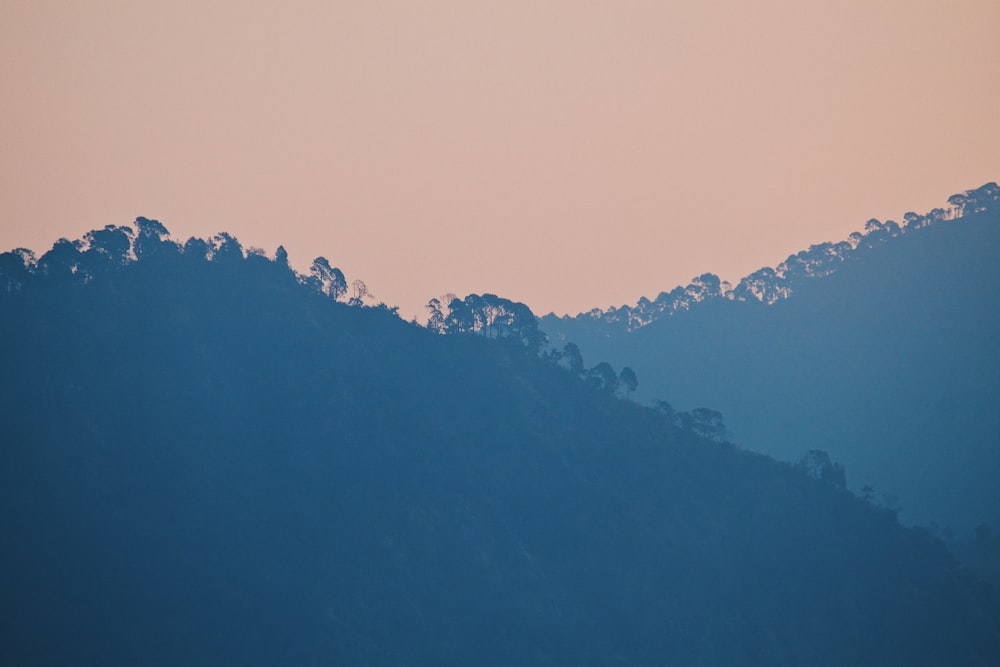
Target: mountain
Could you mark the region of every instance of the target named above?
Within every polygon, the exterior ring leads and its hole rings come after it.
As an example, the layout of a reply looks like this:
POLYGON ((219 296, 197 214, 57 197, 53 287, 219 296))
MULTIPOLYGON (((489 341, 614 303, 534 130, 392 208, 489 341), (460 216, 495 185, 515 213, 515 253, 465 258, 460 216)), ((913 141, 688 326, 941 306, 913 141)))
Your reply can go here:
POLYGON ((555 341, 575 340, 585 357, 631 367, 638 373, 640 399, 665 399, 685 409, 705 404, 723 413, 733 440, 743 447, 792 462, 811 450, 823 450, 845 466, 849 485, 858 492, 869 485, 882 503, 899 508, 905 521, 949 527, 968 535, 982 522, 1000 525, 1000 410, 1000 313, 996 296, 1000 288, 1000 187, 989 184, 950 199, 950 210, 938 209, 922 217, 908 212, 905 226, 871 220, 865 230, 842 243, 819 245, 789 258, 775 269, 764 268, 730 288, 709 274, 652 302, 642 299, 636 307, 593 312, 572 318, 544 317, 540 326, 555 341))
POLYGON ((614 664, 643 665, 996 665, 1000 659, 1000 606, 995 589, 971 579, 927 532, 901 527, 893 514, 785 464, 680 430, 664 414, 616 397, 535 353, 530 337, 440 333, 399 320, 388 307, 341 304, 347 281, 324 259, 308 278, 293 273, 280 249, 273 260, 244 250, 231 235, 174 245, 155 221, 140 219, 138 229, 107 227, 79 242, 62 241, 35 262, 26 250, 0 256, 0 369, 0 519, 0 663, 14 665, 517 665, 614 664))

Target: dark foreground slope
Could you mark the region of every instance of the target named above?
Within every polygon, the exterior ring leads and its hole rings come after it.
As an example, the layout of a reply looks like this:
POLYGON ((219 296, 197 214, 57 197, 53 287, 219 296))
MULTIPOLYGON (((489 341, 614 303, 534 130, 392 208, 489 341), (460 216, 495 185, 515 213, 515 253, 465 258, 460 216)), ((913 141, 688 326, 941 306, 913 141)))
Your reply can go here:
POLYGON ((901 505, 903 521, 927 525, 933 522, 968 535, 982 522, 1000 526, 1000 310, 996 296, 1000 290, 1000 203, 993 210, 911 231, 851 256, 831 276, 801 281, 791 295, 768 306, 753 300, 710 299, 629 332, 583 316, 574 320, 545 319, 541 327, 558 340, 561 335, 579 343, 585 357, 633 367, 639 375, 641 399, 664 398, 683 410, 705 404, 724 413, 734 441, 749 449, 794 462, 811 449, 823 449, 846 466, 849 485, 857 491, 872 484, 878 497, 901 505))
POLYGON ((65 283, 0 297, 0 519, 0 663, 14 665, 567 665, 943 665, 1000 665, 1000 629, 994 592, 965 579, 939 543, 898 526, 893 516, 770 460, 681 434, 654 412, 599 394, 560 369, 509 345, 477 338, 437 336, 379 310, 351 308, 303 290, 285 268, 172 260, 142 262, 84 285, 65 283))

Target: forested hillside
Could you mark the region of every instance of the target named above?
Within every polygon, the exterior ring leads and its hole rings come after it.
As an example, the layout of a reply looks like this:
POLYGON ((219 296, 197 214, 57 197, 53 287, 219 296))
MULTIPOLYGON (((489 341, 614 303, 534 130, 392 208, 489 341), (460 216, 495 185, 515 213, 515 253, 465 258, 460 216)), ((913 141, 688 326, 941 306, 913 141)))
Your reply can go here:
POLYGON ((995 591, 965 575, 939 541, 899 525, 894 514, 788 465, 680 430, 666 415, 615 396, 537 353, 537 337, 521 319, 490 337, 459 330, 446 335, 402 321, 386 306, 371 307, 328 261, 317 261, 310 277, 295 275, 283 254, 246 253, 232 236, 174 245, 156 221, 140 219, 137 228, 109 228, 33 260, 27 251, 3 256, 0 297, 0 519, 0 663, 12 665, 608 665, 995 665, 1000 663, 1000 609, 995 591))
POLYGON ((900 511, 904 520, 970 535, 982 522, 1000 526, 1000 410, 1000 312, 996 296, 1000 288, 1000 187, 992 183, 949 199, 950 207, 922 215, 907 213, 903 225, 874 220, 847 241, 823 244, 794 255, 774 269, 764 268, 730 288, 708 274, 651 302, 643 299, 635 307, 592 312, 573 318, 543 317, 542 328, 556 341, 576 341, 585 356, 632 367, 639 375, 641 400, 664 399, 684 409, 707 405, 722 412, 733 441, 745 448, 794 462, 812 449, 824 450, 846 467, 848 486, 900 511))

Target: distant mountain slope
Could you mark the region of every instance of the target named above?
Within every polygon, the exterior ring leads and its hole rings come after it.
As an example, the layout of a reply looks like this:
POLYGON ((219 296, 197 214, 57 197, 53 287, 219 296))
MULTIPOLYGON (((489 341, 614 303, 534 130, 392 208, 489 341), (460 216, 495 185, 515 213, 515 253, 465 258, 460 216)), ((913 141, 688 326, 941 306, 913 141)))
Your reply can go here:
POLYGON ((169 246, 81 281, 59 271, 0 295, 0 520, 0 663, 14 665, 564 665, 568 664, 689 665, 996 665, 1000 656, 1000 612, 994 590, 970 582, 938 543, 851 495, 761 456, 704 441, 675 428, 662 415, 594 389, 515 342, 465 335, 443 336, 401 321, 384 308, 351 308, 298 281, 282 262, 244 256, 231 248, 209 261, 197 242, 189 255, 169 246))
POLYGON ((586 357, 634 367, 640 377, 640 396, 666 399, 684 408, 705 404, 723 412, 734 440, 743 447, 793 461, 810 449, 824 449, 846 466, 850 485, 858 491, 868 483, 890 503, 900 503, 904 520, 920 523, 933 522, 969 533, 980 521, 1000 525, 1000 307, 1000 208, 994 188, 987 187, 951 199, 964 215, 954 220, 912 224, 869 243, 862 238, 829 275, 797 280, 787 295, 771 302, 720 296, 693 303, 686 309, 629 331, 619 323, 584 314, 574 319, 543 318, 542 327, 554 340, 575 340, 586 357), (965 208, 968 197, 985 191, 974 206, 965 208))
MULTIPOLYGON (((668 292, 661 292, 652 300, 642 296, 634 306, 609 307, 605 310, 596 308, 572 318, 563 317, 560 326, 581 329, 585 335, 595 322, 601 322, 600 337, 636 330, 663 318, 686 312, 702 301, 717 299, 737 301, 756 301, 770 305, 791 295, 799 288, 818 278, 826 277, 862 258, 871 250, 904 234, 964 217, 996 210, 1000 205, 1000 186, 992 182, 973 190, 950 196, 948 208, 937 208, 923 215, 912 212, 905 213, 903 227, 891 220, 884 222, 874 219, 867 220, 864 231, 852 233, 845 241, 816 244, 791 256, 775 267, 765 267, 741 279, 735 287, 710 273, 696 277, 686 286, 679 286, 668 292)), ((556 319, 551 313, 545 319, 550 322, 556 319)))

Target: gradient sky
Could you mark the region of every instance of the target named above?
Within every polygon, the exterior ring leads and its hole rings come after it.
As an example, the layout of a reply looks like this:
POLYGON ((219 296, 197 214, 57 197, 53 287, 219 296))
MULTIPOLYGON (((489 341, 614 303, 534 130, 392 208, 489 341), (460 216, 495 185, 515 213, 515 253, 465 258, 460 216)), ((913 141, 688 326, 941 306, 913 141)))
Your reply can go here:
POLYGON ((732 280, 816 242, 843 239, 871 217, 901 219, 904 212, 942 206, 949 195, 1000 178, 1000 3, 995 0, 830 0, 685 2, 587 1, 216 1, 0 0, 0 248, 48 249, 55 239, 144 215, 160 219, 179 240, 225 230, 270 252, 283 243, 299 269, 321 254, 409 316, 435 295, 489 291, 527 303, 537 312, 572 312, 636 301, 710 270, 732 280))

